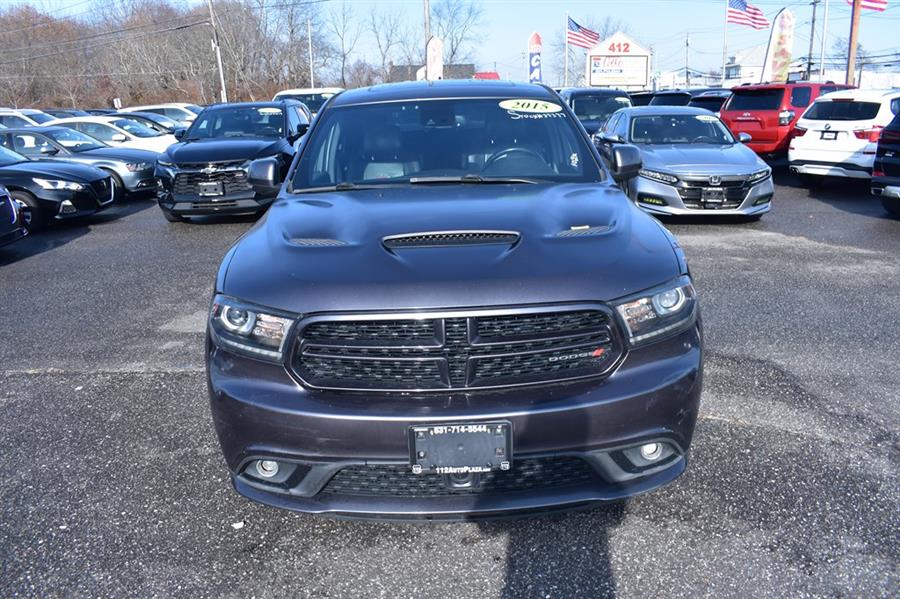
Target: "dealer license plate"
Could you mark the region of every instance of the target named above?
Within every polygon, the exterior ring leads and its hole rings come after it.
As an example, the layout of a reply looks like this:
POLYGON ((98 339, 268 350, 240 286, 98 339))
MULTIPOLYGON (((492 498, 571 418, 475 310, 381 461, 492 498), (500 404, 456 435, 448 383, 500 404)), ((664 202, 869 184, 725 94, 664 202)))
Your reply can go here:
POLYGON ((701 200, 705 203, 723 203, 725 199, 725 192, 723 189, 719 189, 703 189, 701 192, 701 200))
POLYGON ((838 132, 834 131, 822 131, 821 134, 821 139, 824 140, 836 140, 838 132))
POLYGON ((495 422, 461 423, 413 426, 409 427, 409 441, 412 469, 414 473, 458 474, 488 472, 494 470, 508 470, 512 464, 512 449, 511 424, 508 420, 495 422))
POLYGON ((222 182, 202 182, 198 183, 198 195, 203 197, 216 196, 220 196, 224 194, 224 187, 222 182))

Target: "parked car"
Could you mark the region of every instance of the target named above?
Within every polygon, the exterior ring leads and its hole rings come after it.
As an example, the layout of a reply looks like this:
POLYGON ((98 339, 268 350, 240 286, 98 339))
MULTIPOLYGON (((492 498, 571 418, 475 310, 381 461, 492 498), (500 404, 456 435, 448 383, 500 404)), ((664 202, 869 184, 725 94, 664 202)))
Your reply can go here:
POLYGON ((702 108, 718 114, 722 106, 732 93, 727 90, 717 90, 704 92, 691 98, 687 105, 688 107, 702 108))
POLYGON ((164 103, 166 104, 135 106, 121 109, 119 113, 132 112, 150 112, 163 115, 172 119, 179 123, 183 127, 188 127, 192 123, 203 108, 195 104, 187 103, 164 103))
POLYGON ((0 125, 7 128, 14 127, 24 127, 37 126, 38 123, 17 110, 0 108, 0 125))
POLYGON ((631 100, 627 92, 620 90, 608 88, 566 88, 559 92, 559 96, 570 106, 589 134, 595 133, 617 109, 632 106, 631 100))
MULTIPOLYGON (((496 81, 447 80, 383 85, 340 93, 320 111, 273 208, 231 248, 220 268, 210 313, 206 357, 213 420, 236 490, 255 501, 299 511, 357 516, 459 518, 568 507, 642 493, 671 482, 684 471, 699 404, 703 354, 697 300, 682 252, 670 232, 627 200, 613 180, 634 176, 641 165, 637 148, 622 145, 615 149, 612 172, 605 168, 576 116, 549 87, 496 81)), ((259 190, 278 189, 278 164, 266 158, 250 164, 249 179, 259 190)))
POLYGON ((283 90, 275 94, 273 101, 291 99, 296 100, 304 104, 311 113, 312 117, 316 115, 326 101, 335 95, 343 91, 343 88, 335 87, 328 87, 324 88, 303 88, 283 90))
POLYGON ((648 105, 653 106, 687 106, 693 98, 709 92, 716 92, 729 91, 722 88, 690 88, 688 89, 664 90, 656 92, 648 105))
POLYGON ((106 208, 113 203, 112 187, 109 175, 103 171, 90 166, 60 162, 37 162, 4 147, 0 147, 0 184, 7 188, 12 198, 19 206, 23 223, 31 231, 39 230, 51 222, 76 218, 93 214, 106 208))
POLYGON ((642 92, 630 92, 629 95, 631 100, 632 106, 636 107, 649 105, 655 93, 651 91, 644 91, 642 92))
POLYGON ((28 232, 20 215, 20 210, 18 205, 12 198, 6 188, 0 185, 0 247, 7 245, 26 236, 28 232))
POLYGON ((898 114, 887 127, 882 130, 875 158, 871 190, 874 195, 880 196, 884 207, 891 214, 900 216, 900 114, 898 114))
POLYGON ((162 134, 174 134, 175 131, 184 127, 177 121, 166 116, 159 114, 147 112, 129 112, 125 113, 121 113, 123 117, 136 121, 162 134))
POLYGON ((705 109, 687 107, 650 106, 621 110, 611 117, 600 134, 598 141, 601 152, 608 160, 617 145, 624 143, 633 144, 640 149, 643 167, 638 176, 623 183, 627 195, 647 212, 663 215, 742 215, 756 219, 770 210, 774 189, 770 168, 744 144, 750 140, 745 133, 737 140, 720 119, 705 109))
POLYGON ((53 126, 65 126, 82 132, 110 146, 146 150, 159 153, 164 151, 167 147, 176 141, 174 135, 160 133, 124 116, 109 115, 92 117, 75 117, 51 121, 47 124, 53 126))
POLYGON ((805 108, 820 95, 849 87, 845 85, 830 83, 771 83, 756 85, 746 85, 732 88, 732 95, 720 111, 720 117, 736 136, 746 132, 754 139, 747 145, 761 156, 773 158, 784 157, 788 150, 793 128, 805 108))
POLYGON ((73 129, 60 126, 48 126, 20 129, 0 130, 0 138, 3 146, 33 160, 48 160, 78 163, 92 166, 102 169, 110 175, 113 188, 113 196, 118 200, 124 199, 127 194, 148 193, 154 192, 156 187, 155 168, 158 153, 128 148, 107 146, 92 137, 73 129))
POLYGON ((64 118, 84 116, 92 116, 87 112, 82 110, 72 109, 46 109, 42 111, 56 119, 64 118))
POLYGON ((44 124, 54 119, 54 117, 38 109, 26 109, 19 109, 19 113, 27 117, 32 121, 39 125, 44 124))
POLYGON ((251 160, 266 157, 274 158, 279 177, 285 175, 295 153, 296 145, 310 125, 296 100, 272 102, 218 104, 205 109, 187 131, 179 131, 179 141, 158 158, 157 177, 160 183, 157 193, 158 203, 165 218, 171 222, 181 221, 190 216, 219 213, 244 214, 262 214, 273 200, 278 190, 256 193, 247 180, 247 169, 251 160))
MULTIPOLYGON (((116 109, 104 108, 95 108, 91 109, 86 109, 82 111, 87 113, 91 116, 103 116, 112 114, 116 113, 116 109)), ((79 116, 86 116, 84 115, 76 115, 79 116)))
POLYGON ((796 124, 790 144, 788 158, 791 171, 800 174, 803 180, 809 183, 826 176, 847 178, 870 179, 872 175, 877 146, 880 133, 900 111, 900 89, 888 90, 865 90, 851 89, 828 94, 817 99, 803 114, 796 124))

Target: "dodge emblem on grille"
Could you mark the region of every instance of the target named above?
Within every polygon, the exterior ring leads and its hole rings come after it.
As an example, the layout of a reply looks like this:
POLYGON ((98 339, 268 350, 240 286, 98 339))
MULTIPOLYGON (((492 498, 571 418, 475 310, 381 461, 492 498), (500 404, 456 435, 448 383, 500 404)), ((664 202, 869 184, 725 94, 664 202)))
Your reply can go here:
POLYGON ((713 186, 719 186, 721 183, 721 177, 717 175, 714 175, 709 177, 709 184, 713 186))
POLYGON ((599 347, 591 351, 580 352, 549 357, 547 361, 553 362, 566 361, 584 358, 601 358, 605 352, 605 348, 599 347))

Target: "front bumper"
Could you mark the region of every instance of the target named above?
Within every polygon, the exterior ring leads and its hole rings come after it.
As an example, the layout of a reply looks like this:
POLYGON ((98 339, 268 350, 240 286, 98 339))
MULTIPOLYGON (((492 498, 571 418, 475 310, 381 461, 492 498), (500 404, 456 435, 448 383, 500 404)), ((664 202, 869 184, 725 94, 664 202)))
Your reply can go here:
POLYGON ((639 176, 634 179, 630 194, 631 198, 644 210, 650 214, 684 216, 690 215, 715 216, 738 215, 747 216, 760 215, 770 211, 772 198, 774 194, 774 186, 771 177, 759 182, 745 191, 741 191, 737 199, 721 204, 705 204, 701 202, 691 202, 685 199, 678 187, 639 176))
POLYGON ((156 191, 157 183, 154 166, 140 171, 117 171, 125 189, 129 193, 152 192, 156 191))
POLYGON ((16 225, 15 227, 8 231, 0 233, 0 247, 4 246, 25 237, 28 233, 26 228, 21 226, 16 225))
MULTIPOLYGON (((268 207, 277 198, 277 193, 270 196, 264 196, 257 194, 246 185, 235 184, 236 190, 223 186, 224 194, 215 196, 201 196, 195 191, 186 192, 175 185, 176 177, 188 173, 196 175, 196 171, 181 171, 174 168, 156 167, 156 190, 157 200, 161 208, 175 214, 184 216, 218 214, 250 214, 260 212, 268 207)), ((229 174, 240 169, 226 169, 229 174)))
POLYGON ((604 380, 489 392, 444 394, 415 397, 401 393, 314 392, 301 387, 282 366, 236 355, 208 343, 208 384, 214 423, 236 490, 255 501, 296 511, 365 517, 454 519, 547 509, 560 509, 635 495, 669 483, 684 471, 698 411, 702 381, 702 350, 699 324, 689 330, 629 352, 613 374, 604 380), (335 491, 330 482, 338 471, 351 466, 390 467, 409 476, 409 427, 414 424, 452 423, 505 420, 512 424, 513 466, 560 456, 576 458, 590 475, 575 482, 522 490, 412 495, 387 488, 378 493, 335 491), (636 470, 621 460, 622 449, 656 441, 667 444, 672 455, 652 466, 636 470), (276 485, 247 474, 250 466, 260 459, 275 459, 300 473, 276 485))
POLYGON ((83 184, 84 188, 78 191, 62 190, 41 190, 37 197, 43 210, 55 220, 69 220, 91 215, 106 209, 114 203, 110 178, 106 177, 102 179, 83 184))

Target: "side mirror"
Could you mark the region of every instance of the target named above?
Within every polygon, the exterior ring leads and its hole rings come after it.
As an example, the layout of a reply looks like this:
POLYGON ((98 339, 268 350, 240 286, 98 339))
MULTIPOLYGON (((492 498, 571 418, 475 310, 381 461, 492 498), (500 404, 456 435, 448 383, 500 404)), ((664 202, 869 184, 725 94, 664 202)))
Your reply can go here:
POLYGON ((40 154, 46 156, 51 156, 55 155, 59 153, 58 149, 54 147, 49 145, 45 145, 40 148, 40 154))
POLYGON ((738 141, 743 144, 750 143, 748 142, 752 141, 752 137, 749 133, 742 132, 738 134, 738 141))
POLYGON ((176 140, 180 140, 184 138, 188 129, 182 127, 180 128, 176 128, 173 132, 173 134, 176 140))
POLYGON ((613 179, 618 183, 628 180, 636 176, 642 167, 642 159, 640 151, 636 146, 628 144, 621 144, 613 147, 611 151, 610 168, 613 179))
POLYGON ((271 195, 276 194, 280 186, 277 170, 278 165, 276 160, 272 158, 265 158, 251 162, 248 169, 248 181, 256 193, 262 195, 271 195))
POLYGON ((584 128, 589 135, 593 135, 597 133, 600 129, 602 125, 601 121, 595 120, 584 120, 580 122, 584 128))
POLYGON ((111 141, 116 142, 123 142, 127 141, 127 136, 124 134, 120 133, 116 133, 111 136, 111 141))
POLYGON ((297 126, 296 131, 291 134, 290 139, 291 143, 294 143, 304 135, 305 135, 309 128, 309 123, 302 123, 297 126))

